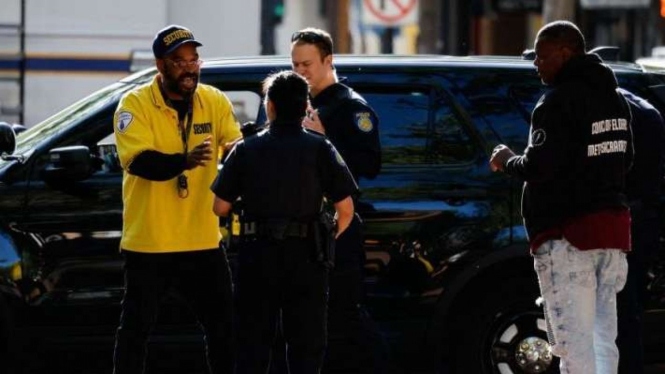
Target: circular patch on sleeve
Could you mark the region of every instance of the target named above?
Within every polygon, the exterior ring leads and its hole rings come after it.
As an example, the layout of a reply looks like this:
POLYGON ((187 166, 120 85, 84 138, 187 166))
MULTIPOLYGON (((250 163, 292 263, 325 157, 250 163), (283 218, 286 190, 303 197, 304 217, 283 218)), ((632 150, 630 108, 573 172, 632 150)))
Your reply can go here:
POLYGON ((116 126, 119 132, 124 133, 131 124, 133 121, 133 115, 129 112, 120 112, 117 117, 117 121, 116 126))
POLYGON ((531 145, 535 147, 540 146, 544 144, 546 140, 546 133, 544 129, 538 129, 533 132, 531 136, 531 145))
POLYGON ((371 114, 370 112, 358 112, 360 113, 356 113, 356 124, 358 128, 359 129, 363 132, 364 132, 368 133, 372 131, 374 127, 374 124, 372 123, 371 114))

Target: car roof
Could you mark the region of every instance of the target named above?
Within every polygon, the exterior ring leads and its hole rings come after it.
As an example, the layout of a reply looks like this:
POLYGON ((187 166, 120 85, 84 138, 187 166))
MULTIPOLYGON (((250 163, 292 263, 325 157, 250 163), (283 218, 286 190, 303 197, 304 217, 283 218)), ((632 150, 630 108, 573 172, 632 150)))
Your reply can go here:
MULTIPOLYGON (((533 69, 533 61, 523 59, 518 56, 494 56, 490 55, 472 56, 424 55, 353 55, 339 54, 334 56, 334 65, 338 68, 409 68, 413 67, 430 68, 439 68, 443 66, 457 66, 487 68, 512 68, 533 69)), ((271 56, 234 57, 209 59, 204 64, 205 68, 226 67, 231 66, 239 68, 245 67, 266 68, 290 68, 291 61, 289 56, 271 56)), ((616 71, 627 71, 638 72, 643 71, 639 65, 626 62, 606 62, 616 71)))
MULTIPOLYGON (((340 71, 372 71, 376 72, 387 71, 396 72, 402 69, 409 70, 415 68, 426 70, 437 70, 448 67, 456 67, 488 69, 534 70, 533 61, 525 59, 519 56, 501 56, 489 55, 467 56, 429 55, 361 55, 337 54, 334 58, 334 64, 340 71)), ((202 73, 229 72, 252 72, 266 74, 278 70, 291 69, 291 63, 290 56, 282 55, 271 55, 267 56, 250 56, 215 58, 206 59, 202 67, 202 73)), ((616 73, 640 73, 645 71, 640 65, 626 62, 606 62, 616 73)), ((122 79, 123 83, 137 84, 149 81, 154 75, 157 70, 153 67, 122 79)))

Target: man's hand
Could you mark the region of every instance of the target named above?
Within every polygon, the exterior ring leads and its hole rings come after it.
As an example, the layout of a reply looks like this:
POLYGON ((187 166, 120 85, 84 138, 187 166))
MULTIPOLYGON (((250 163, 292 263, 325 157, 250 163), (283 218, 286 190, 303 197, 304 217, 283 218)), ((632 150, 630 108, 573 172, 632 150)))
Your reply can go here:
POLYGON ((198 166, 205 166, 207 161, 211 161, 212 159, 211 136, 207 136, 203 142, 192 149, 186 156, 186 160, 187 164, 186 169, 189 170, 194 168, 198 166))
POLYGON ((225 152, 230 151, 239 141, 243 139, 244 138, 240 137, 230 142, 225 142, 223 148, 225 152))
POLYGON ((495 147, 489 160, 490 164, 490 169, 494 172, 499 171, 503 171, 505 163, 508 159, 514 156, 516 154, 512 150, 505 145, 501 144, 495 147))
POLYGON ((302 125, 306 128, 320 133, 325 135, 325 129, 319 117, 317 110, 310 108, 307 109, 307 114, 303 121, 302 125))

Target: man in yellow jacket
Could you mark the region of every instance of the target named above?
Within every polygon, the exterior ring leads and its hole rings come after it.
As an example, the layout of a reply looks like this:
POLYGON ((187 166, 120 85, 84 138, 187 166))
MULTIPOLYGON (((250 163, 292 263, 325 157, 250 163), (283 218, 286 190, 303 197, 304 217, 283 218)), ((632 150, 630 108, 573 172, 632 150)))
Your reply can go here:
POLYGON ((209 188, 217 174, 216 162, 220 147, 237 139, 241 136, 229 99, 216 88, 199 83, 201 61, 196 48, 201 45, 189 30, 181 26, 171 25, 159 31, 153 43, 153 51, 159 73, 152 82, 127 93, 120 102, 115 114, 114 127, 120 161, 124 171, 123 182, 124 219, 121 247, 125 260, 125 291, 114 353, 114 374, 143 373, 148 336, 154 325, 160 303, 168 291, 175 289, 189 303, 204 331, 210 373, 231 373, 233 369, 232 328, 232 296, 231 279, 226 254, 220 247, 219 220, 209 208, 213 195, 209 188))

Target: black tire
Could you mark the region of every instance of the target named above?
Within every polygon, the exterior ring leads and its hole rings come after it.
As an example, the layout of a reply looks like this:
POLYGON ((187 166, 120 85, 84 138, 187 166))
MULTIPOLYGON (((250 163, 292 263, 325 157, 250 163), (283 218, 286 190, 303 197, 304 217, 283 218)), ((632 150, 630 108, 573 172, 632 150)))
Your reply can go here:
POLYGON ((470 295, 475 296, 475 302, 470 300, 463 309, 459 331, 453 335, 458 336, 461 344, 455 348, 454 365, 456 373, 499 374, 550 374, 559 373, 559 359, 547 354, 548 350, 546 326, 541 307, 536 306, 535 301, 540 294, 535 278, 525 278, 506 281, 496 281, 481 288, 477 288, 470 295), (518 350, 523 343, 539 352, 537 360, 529 361, 525 354, 518 356, 518 350))

